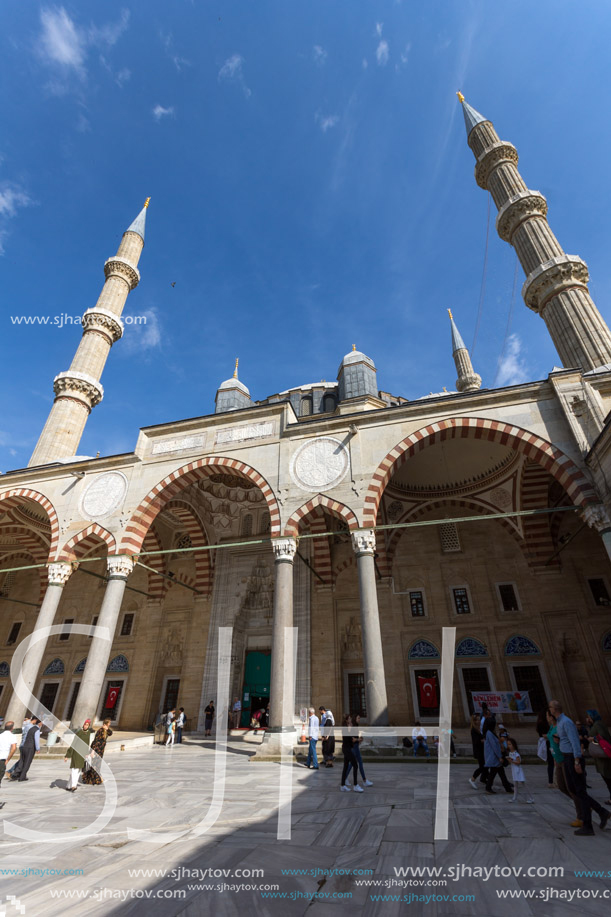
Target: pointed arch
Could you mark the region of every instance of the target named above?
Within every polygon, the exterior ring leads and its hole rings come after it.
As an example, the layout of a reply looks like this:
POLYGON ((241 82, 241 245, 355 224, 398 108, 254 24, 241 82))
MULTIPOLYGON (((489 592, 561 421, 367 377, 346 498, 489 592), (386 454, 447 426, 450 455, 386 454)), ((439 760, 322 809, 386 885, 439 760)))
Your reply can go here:
POLYGON ((312 534, 318 534, 322 537, 312 538, 313 567, 324 583, 329 585, 333 583, 333 577, 330 540, 322 535, 327 529, 325 511, 346 523, 349 529, 358 529, 358 520, 356 514, 344 504, 320 494, 309 500, 292 514, 285 527, 285 535, 296 537, 303 528, 307 526, 312 534))
POLYGON ((284 534, 287 536, 294 536, 298 535, 299 524, 303 519, 317 507, 322 507, 327 510, 332 514, 344 520, 347 524, 349 529, 359 529, 358 519, 354 512, 344 504, 323 495, 319 493, 314 497, 306 502, 292 514, 285 527, 284 534))
MULTIPOLYGON (((180 519, 184 526, 184 530, 190 537, 193 546, 208 546, 209 540, 204 525, 196 509, 189 503, 183 500, 173 499, 164 506, 164 510, 169 510, 180 519)), ((212 566, 211 551, 197 551, 192 554, 195 563, 196 581, 195 588, 206 595, 210 595, 212 579, 212 566)))
POLYGON ((507 640, 504 649, 504 656, 518 656, 535 655, 540 656, 541 652, 536 643, 531 639, 518 633, 507 640))
POLYGON ((99 546, 101 541, 106 545, 108 556, 116 554, 117 550, 116 540, 110 532, 95 522, 73 536, 59 551, 57 559, 62 562, 72 562, 81 559, 99 546))
MULTIPOLYGON (((13 552, 0 556, 0 566, 4 568, 16 565, 15 562, 21 560, 26 562, 22 566, 28 566, 31 562, 38 563, 39 561, 32 553, 23 551, 24 552, 13 552)), ((35 571, 27 571, 38 574, 39 582, 39 603, 43 600, 47 585, 47 580, 44 567, 38 567, 35 571)), ((0 569, 0 574, 3 572, 0 569)))
MULTIPOLYGON (((535 571, 543 572, 558 569, 560 565, 560 557, 552 558, 556 550, 551 528, 552 515, 541 515, 533 517, 526 517, 522 520, 527 560, 530 567, 535 571)), ((535 509, 549 503, 550 473, 539 464, 531 460, 526 460, 523 465, 521 477, 521 505, 523 509, 535 509)), ((562 514, 557 514, 557 518, 562 514)))
MULTIPOLYGON (((166 573, 166 564, 164 559, 165 555, 155 553, 150 556, 146 555, 146 551, 150 551, 157 552, 162 550, 162 546, 157 532, 153 524, 147 532, 142 545, 142 549, 145 553, 144 562, 160 574, 166 573)), ((156 575, 148 570, 148 590, 150 598, 160 600, 162 599, 168 588, 170 582, 161 575, 156 575)))
POLYGON ((414 641, 408 652, 408 659, 411 660, 434 659, 439 659, 440 655, 439 651, 435 645, 427 639, 420 638, 419 640, 414 641))
POLYGON ((388 452, 372 476, 365 499, 363 518, 363 527, 373 527, 376 523, 378 509, 383 492, 393 473, 411 456, 430 445, 450 439, 471 437, 508 446, 523 454, 546 469, 564 488, 574 504, 581 506, 601 502, 583 473, 570 458, 549 442, 522 428, 486 418, 468 417, 457 417, 428 425, 406 437, 388 452))
POLYGON ((474 637, 465 637, 457 644, 455 652, 455 657, 488 657, 489 655, 487 648, 480 640, 474 637))
POLYGON ((41 493, 25 488, 15 488, 0 494, 0 508, 5 509, 12 507, 17 507, 25 501, 30 501, 38 504, 43 507, 49 520, 50 530, 50 535, 49 558, 54 557, 59 541, 60 532, 58 519, 56 511, 53 505, 49 499, 41 493))
POLYGON ((166 504, 188 486, 219 471, 229 471, 234 474, 248 479, 260 489, 266 501, 270 515, 271 537, 280 535, 280 512, 277 500, 269 484, 254 468, 240 461, 221 456, 211 456, 194 461, 182 466, 167 476, 154 487, 143 499, 128 523, 120 548, 120 553, 139 553, 145 536, 153 521, 166 504))

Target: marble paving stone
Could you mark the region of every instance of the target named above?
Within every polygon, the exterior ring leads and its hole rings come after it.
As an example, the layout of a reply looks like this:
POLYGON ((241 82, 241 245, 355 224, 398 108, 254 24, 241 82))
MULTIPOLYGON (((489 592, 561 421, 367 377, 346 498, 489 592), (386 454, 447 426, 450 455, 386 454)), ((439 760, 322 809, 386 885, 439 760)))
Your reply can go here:
POLYGON ((354 839, 353 843, 354 847, 367 846, 378 848, 382 840, 385 830, 385 825, 373 825, 369 824, 365 821, 354 839))
POLYGON ((364 821, 364 815, 360 813, 354 813, 346 816, 338 814, 335 819, 324 828, 319 839, 319 846, 350 846, 354 841, 364 821))
POLYGON ((462 808, 456 810, 456 816, 460 830, 463 839, 472 841, 481 840, 493 841, 500 837, 508 834, 505 824, 498 816, 495 811, 487 810, 462 808))
MULTIPOLYGON (((435 856, 434 852, 435 848, 433 843, 422 843, 416 842, 412 843, 406 842, 391 842, 383 841, 380 846, 378 853, 380 857, 387 856, 398 856, 408 858, 414 857, 431 859, 435 856)), ((410 864, 412 859, 409 859, 410 864)))

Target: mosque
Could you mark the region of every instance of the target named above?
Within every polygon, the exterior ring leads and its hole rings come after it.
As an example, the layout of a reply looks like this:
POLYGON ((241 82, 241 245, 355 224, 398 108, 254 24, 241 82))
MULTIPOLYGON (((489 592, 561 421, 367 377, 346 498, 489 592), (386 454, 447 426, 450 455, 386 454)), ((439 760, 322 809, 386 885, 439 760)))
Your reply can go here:
MULTIPOLYGON (((148 201, 104 266, 105 282, 97 303, 83 314, 83 335, 70 368, 54 377, 54 403, 28 467, 0 475, 0 714, 19 723, 26 709, 9 681, 11 658, 26 635, 42 635, 22 662, 23 682, 59 720, 109 717, 120 730, 146 730, 159 712, 181 703, 193 730, 203 730, 203 710, 216 693, 219 627, 233 627, 229 692, 242 700, 242 725, 248 725, 251 712, 271 702, 270 733, 281 732, 285 626, 298 628, 295 712, 310 703, 359 712, 370 725, 432 723, 438 720, 442 627, 456 627, 452 714, 455 725, 467 723, 477 691, 528 691, 534 712, 553 694, 576 716, 592 705, 611 715, 611 493, 611 333, 588 292, 588 269, 582 258, 565 253, 546 220, 547 201, 521 179, 515 146, 500 139, 493 125, 460 97, 478 185, 493 196, 499 237, 514 247, 525 274, 523 302, 544 320, 561 362, 545 380, 484 390, 452 315, 449 336, 457 372, 456 388, 413 400, 385 392, 372 358, 354 348, 339 363, 337 381, 300 385, 255 401, 236 370, 217 390, 214 413, 142 428, 133 453, 94 458, 77 454, 87 418, 104 397, 100 379, 111 348, 125 332, 121 316, 128 294, 139 283, 148 201), (106 626, 111 637, 66 632, 46 634, 50 624, 106 626)), ((532 713, 514 713, 507 722, 533 722, 532 713)))

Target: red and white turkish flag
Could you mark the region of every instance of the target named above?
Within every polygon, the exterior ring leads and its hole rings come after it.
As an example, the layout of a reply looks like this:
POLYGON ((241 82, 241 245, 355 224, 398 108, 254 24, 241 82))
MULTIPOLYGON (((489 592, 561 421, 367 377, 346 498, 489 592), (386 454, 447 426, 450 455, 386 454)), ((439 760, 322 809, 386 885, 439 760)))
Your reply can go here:
POLYGON ((107 709, 113 709, 117 702, 119 695, 119 687, 109 687, 104 707, 107 709))
POLYGON ((437 688, 435 677, 426 677, 418 676, 418 686, 420 701, 420 707, 425 708, 434 708, 438 707, 437 688))

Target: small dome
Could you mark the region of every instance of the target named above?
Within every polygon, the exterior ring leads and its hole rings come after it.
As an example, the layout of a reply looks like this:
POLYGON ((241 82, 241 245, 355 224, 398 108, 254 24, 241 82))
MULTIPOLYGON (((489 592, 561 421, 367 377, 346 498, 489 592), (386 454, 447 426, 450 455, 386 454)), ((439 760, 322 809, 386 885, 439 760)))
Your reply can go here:
POLYGON ((248 388, 236 377, 229 378, 220 384, 218 391, 234 389, 237 389, 250 397, 250 393, 248 388))
POLYGON ((375 368, 375 364, 373 360, 369 357, 363 353, 355 349, 344 356, 342 361, 342 365, 346 365, 357 362, 367 361, 371 366, 375 368))

